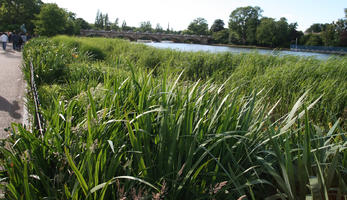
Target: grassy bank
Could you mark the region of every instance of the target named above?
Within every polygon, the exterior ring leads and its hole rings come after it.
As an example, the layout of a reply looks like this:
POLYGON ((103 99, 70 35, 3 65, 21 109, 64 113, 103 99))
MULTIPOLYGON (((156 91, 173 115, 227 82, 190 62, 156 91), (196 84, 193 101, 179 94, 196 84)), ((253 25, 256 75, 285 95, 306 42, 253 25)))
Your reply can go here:
POLYGON ((70 38, 61 36, 50 39, 31 40, 23 52, 25 63, 23 70, 29 81, 28 65, 31 60, 34 64, 45 123, 45 136, 39 136, 37 130, 28 130, 19 125, 13 125, 13 134, 4 141, 7 145, 0 148, 2 154, 1 161, 4 168, 1 175, 6 184, 4 189, 7 199, 115 199, 140 197, 146 199, 236 199, 243 195, 250 199, 305 199, 308 195, 314 198, 339 198, 346 194, 347 158, 344 110, 346 106, 346 59, 337 58, 326 61, 293 57, 278 57, 253 54, 231 54, 185 53, 168 50, 159 50, 143 45, 131 44, 125 41, 96 38, 70 38))
POLYGON ((94 58, 104 60, 104 62, 111 66, 117 64, 117 67, 126 68, 129 62, 140 69, 154 70, 153 75, 161 75, 163 71, 168 70, 168 73, 178 73, 184 70, 182 79, 191 81, 204 80, 208 80, 220 84, 229 79, 227 86, 231 88, 239 87, 244 95, 255 90, 265 90, 267 100, 274 105, 280 98, 281 100, 277 109, 281 115, 287 113, 294 103, 305 91, 310 90, 308 96, 309 100, 317 99, 320 95, 324 95, 320 103, 311 112, 316 123, 321 123, 326 126, 341 117, 343 122, 347 120, 347 81, 345 81, 347 74, 347 57, 337 57, 324 61, 319 60, 312 58, 303 58, 292 56, 276 56, 255 54, 235 54, 227 53, 211 54, 204 52, 195 53, 193 52, 179 52, 171 50, 161 50, 143 45, 129 45, 127 41, 109 40, 101 38, 90 39, 80 38, 70 38, 62 36, 54 38, 55 43, 63 43, 72 48, 76 48, 83 52, 88 51, 94 58))

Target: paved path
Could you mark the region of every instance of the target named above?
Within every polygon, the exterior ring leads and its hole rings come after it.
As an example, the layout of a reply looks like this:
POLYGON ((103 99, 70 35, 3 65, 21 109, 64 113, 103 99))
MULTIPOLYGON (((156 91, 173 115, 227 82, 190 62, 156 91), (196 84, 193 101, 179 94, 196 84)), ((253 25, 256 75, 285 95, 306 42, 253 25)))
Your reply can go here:
POLYGON ((24 109, 24 105, 23 101, 24 97, 24 83, 21 70, 22 53, 18 52, 12 50, 12 45, 8 43, 6 51, 3 51, 2 46, 0 49, 0 139, 5 137, 9 134, 3 129, 10 127, 12 122, 23 123, 24 109))

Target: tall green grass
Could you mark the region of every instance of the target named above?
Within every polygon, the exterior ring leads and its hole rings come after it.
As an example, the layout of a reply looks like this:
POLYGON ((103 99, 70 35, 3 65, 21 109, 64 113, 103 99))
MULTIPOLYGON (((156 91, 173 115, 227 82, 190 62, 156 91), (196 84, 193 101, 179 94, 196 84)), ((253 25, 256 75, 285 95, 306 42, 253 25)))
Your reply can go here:
MULTIPOLYGON (((213 60, 224 56, 225 62, 235 62, 235 69, 231 69, 233 75, 225 77, 224 73, 207 76, 197 72, 196 77, 190 77, 183 63, 189 61, 185 54, 171 51, 157 51, 142 45, 138 46, 119 40, 90 39, 58 37, 31 41, 24 51, 25 62, 24 73, 28 74, 28 62, 33 61, 36 69, 43 114, 46 120, 44 137, 40 137, 37 130, 28 129, 14 123, 12 133, 0 148, 3 170, 0 178, 7 183, 3 186, 6 199, 115 199, 140 197, 144 199, 236 199, 244 194, 249 199, 340 199, 346 196, 347 164, 346 133, 341 126, 344 122, 342 118, 335 120, 329 128, 313 123, 317 118, 310 113, 324 101, 325 96, 312 96, 313 87, 309 92, 303 89, 290 99, 271 97, 272 90, 253 87, 254 82, 234 79, 243 66, 251 65, 248 76, 266 71, 258 66, 291 60, 297 64, 297 57, 281 58, 265 56, 262 61, 260 55, 198 54, 191 58, 191 65, 213 66, 213 60), (86 50, 88 45, 103 52, 103 59, 95 57, 92 51, 86 50), (148 56, 153 53, 158 60, 149 59, 147 64, 152 66, 145 66, 143 54, 148 56), (55 70, 57 75, 48 78, 46 70, 55 70), (182 60, 173 56, 182 55, 182 60)), ((227 66, 220 66, 219 71, 227 70, 227 66)))
POLYGON ((292 56, 283 56, 261 55, 256 53, 248 54, 243 54, 221 53, 213 54, 205 52, 180 52, 172 50, 157 49, 141 44, 130 44, 129 42, 115 39, 91 38, 77 38, 62 36, 52 38, 56 44, 65 45, 78 49, 82 52, 88 52, 93 57, 99 57, 93 53, 96 50, 105 53, 102 61, 110 66, 115 66, 126 70, 129 62, 138 68, 150 71, 154 69, 153 74, 156 76, 162 74, 166 70, 170 73, 178 73, 184 71, 181 79, 193 81, 202 80, 211 80, 216 83, 221 84, 230 78, 227 87, 232 88, 239 87, 242 93, 246 94, 254 90, 260 90, 264 89, 267 92, 266 97, 271 104, 275 104, 278 99, 282 99, 276 110, 281 116, 287 113, 294 103, 305 91, 309 90, 308 99, 313 100, 324 94, 320 104, 313 109, 311 113, 314 122, 326 127, 341 117, 343 122, 347 120, 347 81, 345 80, 347 76, 347 57, 333 57, 324 61, 313 58, 303 58, 292 56))

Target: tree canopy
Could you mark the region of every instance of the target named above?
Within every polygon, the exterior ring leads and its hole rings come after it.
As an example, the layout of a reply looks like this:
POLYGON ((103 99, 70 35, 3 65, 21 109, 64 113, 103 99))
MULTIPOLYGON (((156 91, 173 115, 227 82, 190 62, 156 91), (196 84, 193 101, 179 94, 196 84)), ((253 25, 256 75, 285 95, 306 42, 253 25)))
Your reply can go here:
POLYGON ((256 31, 257 27, 260 22, 259 17, 260 19, 262 11, 260 7, 255 6, 255 7, 248 6, 246 7, 240 7, 234 10, 230 15, 229 24, 229 28, 233 33, 237 35, 236 37, 240 39, 239 43, 246 44, 254 44, 256 40, 256 31))
POLYGON ((239 7, 232 11, 229 17, 228 26, 226 29, 224 21, 217 18, 208 30, 208 24, 206 19, 201 17, 194 19, 184 31, 174 31, 169 25, 166 31, 159 23, 153 28, 150 21, 145 21, 141 22, 139 27, 127 26, 126 21, 121 24, 117 17, 113 24, 109 18, 108 13, 104 14, 98 10, 94 24, 90 24, 81 18, 76 18, 76 14, 58 7, 57 4, 47 3, 43 3, 42 0, 0 0, 0 31, 22 31, 24 26, 31 34, 34 30, 36 34, 44 36, 52 36, 58 34, 65 34, 72 35, 79 34, 81 29, 88 29, 93 28, 103 30, 132 31, 183 34, 206 35, 212 36, 212 41, 216 43, 225 44, 230 43, 235 44, 258 45, 273 47, 289 47, 289 44, 295 43, 307 45, 347 46, 347 8, 344 9, 344 17, 331 23, 317 23, 313 24, 306 30, 306 34, 297 30, 298 23, 288 23, 286 19, 282 18, 277 21, 274 18, 262 17, 262 8, 255 6, 239 7))
POLYGON ((225 29, 224 26, 225 25, 223 20, 219 19, 216 19, 210 29, 211 32, 218 32, 225 29))
POLYGON ((264 17, 266 18, 262 18, 259 26, 256 33, 256 37, 259 44, 266 46, 273 46, 275 41, 277 40, 276 37, 276 23, 274 19, 272 18, 268 18, 264 17))
POLYGON ((144 32, 152 32, 152 26, 150 21, 145 21, 140 23, 139 31, 144 32))
POLYGON ((319 33, 325 30, 327 25, 329 24, 315 23, 313 24, 309 27, 309 28, 305 30, 305 32, 310 33, 319 33))
POLYGON ((9 30, 7 31, 19 30, 20 26, 24 24, 27 30, 31 32, 34 28, 34 25, 32 21, 32 20, 36 17, 34 16, 40 12, 40 8, 43 4, 41 0, 0 0, 0 30, 4 30, 2 31, 9 30))
POLYGON ((49 3, 43 5, 39 14, 35 17, 38 19, 34 21, 35 27, 35 32, 40 35, 51 36, 58 34, 64 33, 66 26, 68 18, 68 13, 63 9, 58 7, 57 4, 53 3, 49 3))
POLYGON ((105 14, 104 14, 98 10, 96 16, 95 22, 94 25, 97 29, 101 29, 110 30, 112 26, 111 22, 110 21, 107 13, 105 14))
POLYGON ((207 35, 208 33, 208 24, 206 19, 200 17, 195 19, 189 24, 188 28, 188 32, 189 34, 202 35, 207 35))

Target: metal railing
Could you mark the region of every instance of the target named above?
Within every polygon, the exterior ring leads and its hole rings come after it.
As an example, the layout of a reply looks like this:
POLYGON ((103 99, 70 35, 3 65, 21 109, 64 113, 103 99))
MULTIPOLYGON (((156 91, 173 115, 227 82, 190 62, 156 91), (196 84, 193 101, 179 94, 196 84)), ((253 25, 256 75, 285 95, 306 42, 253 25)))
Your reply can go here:
POLYGON ((43 136, 45 132, 44 123, 44 119, 40 111, 41 104, 40 103, 36 85, 35 80, 34 68, 32 62, 30 62, 30 84, 31 92, 32 94, 35 107, 35 109, 34 124, 36 129, 40 131, 38 132, 43 136))

